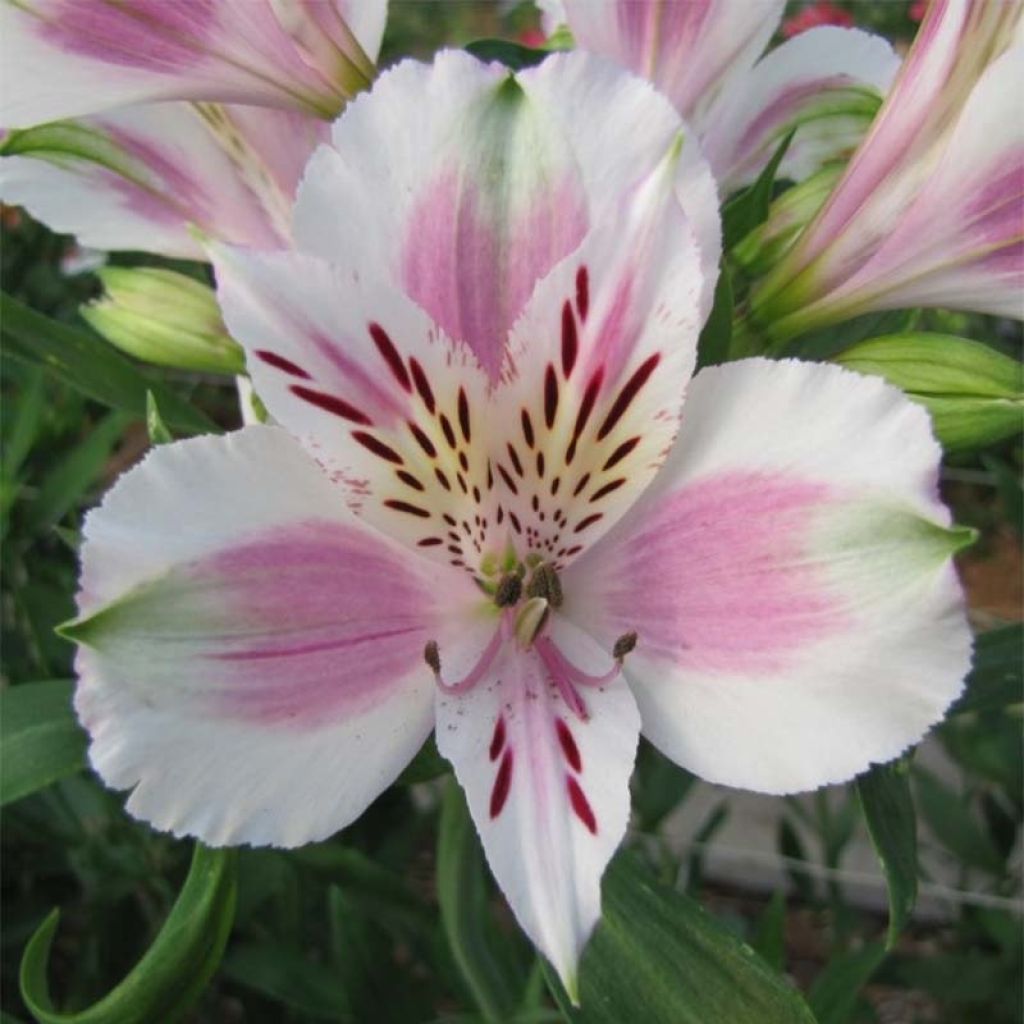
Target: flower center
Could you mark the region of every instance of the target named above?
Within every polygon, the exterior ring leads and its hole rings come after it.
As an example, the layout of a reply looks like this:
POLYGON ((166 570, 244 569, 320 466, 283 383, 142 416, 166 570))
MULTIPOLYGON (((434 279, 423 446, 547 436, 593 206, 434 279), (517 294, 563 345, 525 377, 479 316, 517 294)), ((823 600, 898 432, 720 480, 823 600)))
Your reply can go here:
POLYGON ((427 642, 424 653, 425 661, 434 673, 437 685, 445 694, 465 694, 487 677, 509 644, 513 643, 523 652, 532 650, 540 660, 546 673, 568 707, 583 721, 590 716, 579 690, 607 685, 619 675, 624 658, 636 647, 637 635, 634 631, 619 637, 611 652, 611 665, 607 671, 599 675, 586 672, 573 664, 550 636, 548 626, 551 612, 562 605, 564 597, 558 573, 549 563, 528 556, 529 565, 509 560, 496 583, 482 583, 500 612, 500 620, 488 643, 469 672, 461 680, 449 681, 443 678, 440 650, 436 641, 427 642))

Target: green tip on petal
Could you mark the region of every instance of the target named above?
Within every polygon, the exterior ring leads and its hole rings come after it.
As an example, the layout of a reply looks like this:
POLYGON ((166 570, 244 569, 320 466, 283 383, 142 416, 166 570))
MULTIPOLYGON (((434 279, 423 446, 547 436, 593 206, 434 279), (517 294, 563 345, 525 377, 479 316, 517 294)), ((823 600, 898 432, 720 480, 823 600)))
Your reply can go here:
POLYGON ((980 531, 972 527, 957 525, 945 531, 952 545, 951 549, 953 553, 957 553, 974 545, 978 540, 980 536, 980 531))

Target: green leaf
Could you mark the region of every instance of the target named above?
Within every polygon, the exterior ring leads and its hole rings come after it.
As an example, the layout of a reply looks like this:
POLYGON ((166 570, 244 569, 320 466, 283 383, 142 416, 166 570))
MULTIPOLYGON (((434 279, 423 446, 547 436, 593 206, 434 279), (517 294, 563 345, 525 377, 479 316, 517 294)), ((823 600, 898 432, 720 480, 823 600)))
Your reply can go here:
POLYGON ((631 785, 633 810, 636 816, 639 830, 653 833, 666 817, 688 797, 697 781, 697 777, 663 755, 645 739, 641 738, 631 785))
POLYGON ((785 953, 786 892, 781 888, 774 892, 770 901, 758 919, 751 944, 755 950, 774 971, 782 972, 785 966, 785 953))
POLYGON ((877 766, 856 779, 857 792, 872 841, 886 878, 889 906, 889 919, 886 948, 891 949, 908 920, 916 901, 917 893, 917 864, 916 815, 909 779, 909 758, 902 758, 877 766))
POLYGON ((534 49, 512 42, 500 39, 482 39, 468 43, 464 49, 479 60, 486 62, 498 62, 514 71, 535 66, 539 64, 551 54, 548 49, 534 49))
POLYGON ((837 355, 835 361, 853 370, 882 377, 905 392, 909 398, 925 407, 931 415, 936 435, 947 451, 973 450, 1024 431, 1024 381, 1020 362, 978 342, 949 335, 926 333, 911 333, 874 337, 856 344, 837 355))
POLYGON ((651 1024, 813 1024, 813 1016, 797 991, 782 977, 761 960, 753 950, 686 896, 656 881, 631 853, 621 852, 607 870, 603 886, 603 917, 582 957, 580 1009, 573 1010, 561 1004, 569 1019, 580 1024, 618 1024, 637 1020, 651 1024))
POLYGON ((728 359, 731 339, 734 299, 729 271, 724 263, 720 266, 714 297, 713 306, 699 338, 696 366, 698 370, 708 366, 721 364, 728 359))
POLYGON ((168 424, 184 433, 218 432, 216 425, 203 414, 160 383, 144 376, 135 366, 108 344, 94 335, 43 316, 9 296, 0 296, 0 328, 7 351, 26 362, 43 365, 49 372, 74 389, 101 403, 141 418, 145 417, 147 389, 152 391, 168 424))
POLYGON ((842 953, 832 959, 816 979, 809 992, 808 1000, 819 1024, 845 1024, 850 1018, 856 1006, 858 994, 885 958, 886 948, 880 943, 871 943, 857 950, 842 953))
POLYGON ((257 992, 303 1015, 304 1019, 343 1021, 353 1020, 346 992, 333 969, 307 959, 299 949, 279 943, 261 942, 234 947, 225 959, 222 968, 224 975, 236 983, 257 992))
POLYGON ((22 998, 38 1024, 168 1024, 182 1019, 197 1002, 219 962, 232 926, 236 893, 236 857, 234 851, 210 849, 196 843, 187 878, 170 913, 149 949, 124 979, 111 992, 90 1007, 70 1014, 55 1010, 48 990, 47 969, 50 949, 59 921, 59 910, 52 911, 30 939, 21 961, 20 980, 22 998))
POLYGON ((494 947, 494 942, 488 928, 488 903, 486 883, 486 866, 478 838, 461 790, 453 780, 449 780, 443 799, 438 839, 436 884, 442 922, 453 957, 477 1006, 487 1021, 498 1024, 509 1019, 518 1004, 517 985, 511 980, 494 947))
POLYGON ((111 455, 132 417, 121 412, 111 411, 77 444, 54 465, 43 479, 36 497, 31 502, 25 501, 26 521, 33 530, 43 532, 59 522, 84 496, 87 491, 99 478, 111 455))
POLYGON ((0 691, 0 804, 6 804, 37 791, 84 768, 87 736, 74 715, 71 703, 73 684, 69 679, 17 684, 0 691))
POLYGON ((934 836, 963 864, 980 869, 994 875, 1001 875, 1004 861, 989 835, 972 815, 962 796, 951 789, 933 775, 918 766, 915 770, 917 805, 934 836))
POLYGON ((1024 701, 1024 625, 1014 624, 977 635, 975 639, 972 669, 967 678, 964 691, 950 711, 950 715, 1001 709, 1024 701))
POLYGON ((148 433, 151 444, 156 446, 173 442, 174 439, 162 416, 156 399, 151 389, 146 392, 146 420, 148 433))
POLYGON ((722 210, 723 248, 727 253, 750 232, 767 220, 774 191, 777 172, 795 132, 790 131, 780 143, 773 156, 756 181, 742 192, 727 201, 722 210))

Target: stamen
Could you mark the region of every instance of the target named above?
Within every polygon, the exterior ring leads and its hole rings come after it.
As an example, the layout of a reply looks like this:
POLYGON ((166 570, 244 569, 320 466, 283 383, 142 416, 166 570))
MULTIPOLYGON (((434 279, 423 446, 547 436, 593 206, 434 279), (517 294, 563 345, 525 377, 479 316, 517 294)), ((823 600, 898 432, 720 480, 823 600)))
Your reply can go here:
POLYGON ((492 666, 500 651, 507 631, 504 620, 495 631, 476 663, 464 678, 454 683, 447 683, 442 677, 439 650, 436 641, 431 640, 426 644, 424 655, 427 664, 434 671, 436 684, 443 692, 458 695, 465 694, 484 678, 492 666))
POLYGON ((522 576, 515 574, 506 574, 500 580, 495 592, 494 603, 500 608, 515 606, 522 594, 522 576))
POLYGON ((613 655, 616 660, 621 663, 624 658, 635 649, 638 638, 636 631, 631 631, 618 638, 613 648, 613 655))
POLYGON ((556 571, 549 564, 541 562, 534 570, 526 590, 527 596, 544 598, 550 606, 556 609, 562 605, 564 597, 560 581, 556 571))

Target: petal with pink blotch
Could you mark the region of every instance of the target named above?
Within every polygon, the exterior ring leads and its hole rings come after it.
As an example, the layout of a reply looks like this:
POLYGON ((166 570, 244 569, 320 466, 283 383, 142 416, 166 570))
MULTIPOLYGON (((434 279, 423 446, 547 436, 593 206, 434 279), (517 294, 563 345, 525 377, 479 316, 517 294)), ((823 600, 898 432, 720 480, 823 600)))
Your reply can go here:
POLYGON ((541 0, 540 6, 546 15, 546 24, 566 23, 579 48, 608 57, 653 82, 686 118, 700 124, 709 108, 728 85, 749 71, 768 44, 781 19, 785 4, 779 0, 700 0, 670 4, 660 0, 541 0))
POLYGON ((436 609, 478 600, 458 574, 446 574, 393 545, 348 514, 337 488, 289 436, 275 427, 249 427, 225 437, 203 437, 158 448, 120 480, 85 523, 79 619, 67 629, 78 643, 76 709, 91 738, 89 761, 109 786, 132 789, 127 805, 130 813, 174 834, 190 834, 214 845, 246 843, 292 846, 326 836, 352 821, 398 774, 431 731, 434 684, 421 656, 426 639, 445 634, 436 609))
POLYGON ((106 0, 22 0, 2 5, 0 24, 5 46, 0 93, 0 121, 8 127, 20 128, 138 103, 178 99, 244 103, 293 109, 328 118, 338 113, 347 98, 370 83, 386 10, 386 0, 285 0, 136 0, 129 4, 106 0))
POLYGON ((822 301, 797 312, 800 317, 815 317, 820 311, 898 308, 929 306, 968 310, 1024 319, 1024 95, 1020 88, 1024 46, 1005 52, 979 79, 953 130, 942 159, 903 215, 893 220, 878 247, 862 267, 839 283, 822 301))
POLYGON ((467 347, 449 340, 420 308, 391 283, 298 252, 260 253, 218 245, 211 248, 221 307, 230 333, 243 345, 256 390, 275 419, 294 434, 340 485, 339 491, 354 511, 422 554, 458 568, 475 567, 483 554, 493 513, 495 479, 488 462, 487 436, 490 428, 486 377, 467 347))
POLYGON ((560 569, 609 529, 650 482, 675 436, 686 386, 694 366, 702 318, 700 305, 705 286, 696 234, 675 198, 676 152, 639 187, 624 196, 617 214, 594 228, 578 249, 541 281, 511 335, 503 385, 496 394, 496 436, 492 442, 492 462, 499 477, 509 543, 541 554, 560 569))
MULTIPOLYGON (((644 83, 606 63, 583 54, 553 55, 537 68, 513 74, 498 65, 484 65, 464 53, 441 53, 430 66, 408 61, 382 75, 371 92, 354 102, 333 128, 333 146, 320 149, 309 165, 295 210, 295 234, 299 247, 334 263, 358 262, 361 272, 391 279, 451 337, 468 345, 493 381, 499 376, 508 334, 539 280, 581 243, 589 228, 614 212, 623 195, 646 178, 677 142, 681 124, 673 109, 644 83)), ((717 265, 717 219, 705 213, 716 208, 714 186, 706 166, 687 153, 687 179, 702 213, 710 266, 717 265)))
POLYGON ((849 157, 866 131, 900 64, 897 56, 886 40, 862 31, 828 26, 810 30, 780 45, 728 88, 705 119, 702 140, 703 150, 725 195, 755 181, 789 131, 797 129, 778 171, 778 177, 801 181, 830 161, 849 157))
POLYGON ((0 148, 0 196, 5 202, 22 205, 54 230, 75 234, 81 244, 105 250, 143 250, 181 258, 205 258, 190 226, 221 240, 265 248, 287 247, 291 233, 291 207, 305 160, 329 130, 325 122, 290 110, 182 103, 140 104, 77 121, 56 123, 10 133, 0 148))
MULTIPOLYGON (((465 794, 490 867, 522 928, 553 965, 575 1000, 577 964, 584 946, 601 913, 600 879, 623 835, 629 818, 629 781, 635 758, 640 722, 634 700, 622 678, 580 690, 581 705, 567 699, 552 677, 552 658, 563 657, 575 665, 612 664, 611 655, 568 623, 558 623, 547 639, 558 651, 543 661, 536 645, 525 651, 514 637, 508 637, 485 678, 465 694, 437 694, 437 742, 439 751, 451 761, 465 794)), ((440 667, 445 671, 443 648, 440 667)))
POLYGON ((898 755, 936 723, 959 692, 970 663, 971 635, 951 554, 969 538, 953 528, 936 492, 940 453, 925 412, 883 381, 822 365, 756 359, 704 370, 691 383, 676 444, 658 478, 619 525, 564 574, 565 614, 606 644, 628 630, 640 638, 623 666, 640 708, 645 734, 671 758, 710 781, 771 793, 793 792, 841 781, 898 755))

